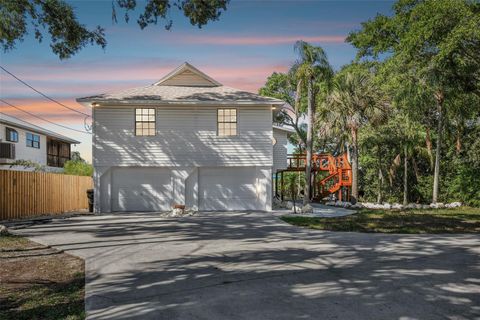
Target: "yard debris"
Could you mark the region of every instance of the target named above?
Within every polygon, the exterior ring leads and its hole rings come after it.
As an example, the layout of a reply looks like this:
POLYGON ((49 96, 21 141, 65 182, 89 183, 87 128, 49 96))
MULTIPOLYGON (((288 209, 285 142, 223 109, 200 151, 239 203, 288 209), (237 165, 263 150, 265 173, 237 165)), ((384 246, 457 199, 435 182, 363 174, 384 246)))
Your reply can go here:
POLYGON ((9 232, 7 227, 3 225, 0 225, 0 236, 4 236, 9 235, 9 232))

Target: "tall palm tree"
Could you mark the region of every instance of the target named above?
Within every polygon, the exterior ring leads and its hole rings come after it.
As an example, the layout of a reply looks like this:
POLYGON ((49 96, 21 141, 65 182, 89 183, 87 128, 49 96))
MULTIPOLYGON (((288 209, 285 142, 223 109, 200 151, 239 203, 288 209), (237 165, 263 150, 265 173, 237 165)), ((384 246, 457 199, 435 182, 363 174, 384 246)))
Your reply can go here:
POLYGON ((296 111, 299 107, 302 88, 306 87, 307 93, 307 126, 306 149, 306 156, 305 175, 306 177, 305 192, 303 203, 306 204, 310 202, 311 195, 312 175, 313 134, 314 121, 316 105, 315 97, 318 89, 317 84, 320 82, 328 81, 331 77, 333 73, 325 52, 321 47, 317 47, 303 41, 297 41, 294 48, 298 55, 298 59, 292 68, 292 72, 297 80, 297 89, 295 103, 296 111))
POLYGON ((368 73, 353 69, 341 72, 337 75, 333 85, 333 89, 329 97, 329 102, 332 108, 332 114, 334 119, 349 132, 351 143, 352 181, 352 189, 351 200, 354 204, 358 199, 358 159, 359 155, 358 144, 358 133, 360 128, 368 122, 375 123, 383 119, 386 115, 385 111, 386 101, 378 88, 371 82, 371 77, 368 73))

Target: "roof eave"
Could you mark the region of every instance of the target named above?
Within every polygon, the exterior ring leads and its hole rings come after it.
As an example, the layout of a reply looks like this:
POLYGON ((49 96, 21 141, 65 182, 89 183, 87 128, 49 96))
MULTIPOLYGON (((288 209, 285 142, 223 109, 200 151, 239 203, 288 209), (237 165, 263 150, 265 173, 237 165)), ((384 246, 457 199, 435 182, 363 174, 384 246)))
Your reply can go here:
POLYGON ((160 106, 163 105, 258 105, 263 105, 267 106, 278 105, 284 105, 285 102, 281 101, 211 101, 185 100, 181 101, 175 100, 131 100, 109 99, 101 99, 81 98, 77 98, 76 101, 83 104, 86 103, 99 103, 105 105, 156 105, 160 106))
POLYGON ((32 127, 31 127, 13 122, 3 119, 0 123, 4 123, 8 125, 9 126, 19 128, 27 131, 32 132, 46 136, 54 139, 59 140, 73 144, 80 144, 81 142, 56 133, 52 133, 32 127))

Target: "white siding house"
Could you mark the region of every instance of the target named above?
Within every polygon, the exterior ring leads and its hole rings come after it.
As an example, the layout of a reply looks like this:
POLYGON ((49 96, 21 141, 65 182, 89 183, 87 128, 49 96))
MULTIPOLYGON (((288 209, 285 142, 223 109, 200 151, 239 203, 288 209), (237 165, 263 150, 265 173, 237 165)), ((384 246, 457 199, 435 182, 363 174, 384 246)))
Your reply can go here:
MULTIPOLYGON (((77 99, 78 102, 91 105, 93 109, 93 155, 95 195, 95 212, 140 211, 169 211, 177 203, 194 210, 271 210, 272 194, 272 171, 274 164, 272 116, 274 109, 285 104, 281 100, 265 97, 224 86, 189 64, 185 63, 157 82, 149 86, 112 93, 77 99)), ((286 152, 279 151, 279 155, 285 158, 277 163, 286 162, 286 152)), ((280 127, 279 132, 281 144, 285 140, 280 127)))
POLYGON ((273 161, 274 159, 273 168, 273 173, 277 172, 278 170, 282 170, 287 169, 288 165, 287 155, 288 135, 294 133, 294 130, 279 126, 273 126, 273 135, 274 139, 273 154, 273 161))
POLYGON ((45 167, 47 171, 61 171, 63 166, 64 162, 70 159, 70 148, 71 144, 78 144, 81 142, 42 128, 33 124, 12 116, 0 112, 0 169, 7 170, 32 170, 34 169, 22 166, 12 166, 13 163, 19 160, 23 160, 30 161, 45 167))

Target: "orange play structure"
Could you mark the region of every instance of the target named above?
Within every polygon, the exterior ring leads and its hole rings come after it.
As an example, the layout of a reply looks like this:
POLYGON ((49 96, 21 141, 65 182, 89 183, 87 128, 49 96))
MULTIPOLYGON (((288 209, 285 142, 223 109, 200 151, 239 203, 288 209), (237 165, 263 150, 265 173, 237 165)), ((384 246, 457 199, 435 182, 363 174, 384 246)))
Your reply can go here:
MULTIPOLYGON (((318 201, 334 193, 336 198, 341 201, 349 201, 350 197, 352 181, 352 171, 351 166, 347 158, 347 154, 345 153, 335 157, 330 154, 314 154, 312 157, 312 185, 310 199, 318 201), (324 178, 322 172, 329 173, 324 178)), ((306 154, 291 154, 287 156, 288 161, 288 165, 287 169, 276 171, 276 179, 275 194, 283 199, 283 192, 284 188, 283 177, 284 172, 305 172, 306 154), (278 188, 278 174, 280 174, 281 189, 279 195, 278 188)))

